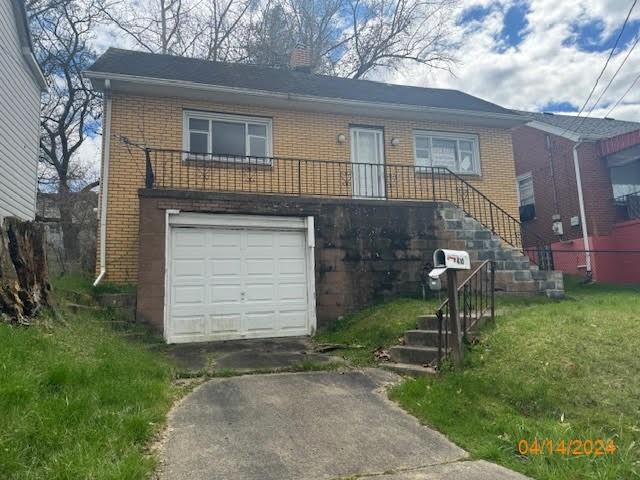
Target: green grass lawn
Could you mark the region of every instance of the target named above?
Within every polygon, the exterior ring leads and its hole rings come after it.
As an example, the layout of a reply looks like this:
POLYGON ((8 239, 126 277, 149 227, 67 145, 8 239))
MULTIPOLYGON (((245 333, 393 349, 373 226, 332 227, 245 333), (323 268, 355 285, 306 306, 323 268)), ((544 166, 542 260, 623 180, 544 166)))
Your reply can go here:
POLYGON ((376 360, 374 354, 377 349, 389 347, 398 343, 405 330, 415 328, 416 320, 419 315, 432 312, 439 302, 435 300, 426 301, 408 298, 402 298, 369 307, 362 310, 355 314, 347 316, 333 324, 330 329, 319 332, 314 339, 318 343, 333 343, 349 346, 336 351, 335 354, 342 356, 355 366, 367 366, 375 364, 376 360))
MULTIPOLYGON (((493 461, 538 479, 640 479, 640 290, 597 285, 584 286, 568 281, 568 298, 560 302, 541 299, 521 300, 498 299, 500 314, 493 326, 484 329, 480 343, 471 348, 463 371, 445 373, 441 377, 407 381, 391 390, 390 396, 422 421, 440 430, 475 457, 493 461), (550 440, 557 446, 561 440, 613 440, 617 449, 616 454, 599 456, 565 456, 557 452, 548 454, 548 442, 541 454, 519 455, 518 442, 523 439, 532 442, 536 437, 539 441, 550 440)), ((365 324, 358 328, 366 332, 365 324)), ((383 307, 393 309, 393 304, 383 307)))
MULTIPOLYGON (((154 435, 163 424, 165 415, 177 393, 172 384, 172 369, 161 355, 148 348, 151 338, 128 329, 116 330, 109 324, 112 314, 91 312, 72 315, 62 309, 62 319, 45 314, 31 327, 16 327, 0 323, 0 479, 127 479, 147 478, 154 467, 154 459, 146 450, 154 435)), ((75 279, 67 279, 57 284, 56 295, 64 297, 71 290, 90 292, 86 282, 75 279)))

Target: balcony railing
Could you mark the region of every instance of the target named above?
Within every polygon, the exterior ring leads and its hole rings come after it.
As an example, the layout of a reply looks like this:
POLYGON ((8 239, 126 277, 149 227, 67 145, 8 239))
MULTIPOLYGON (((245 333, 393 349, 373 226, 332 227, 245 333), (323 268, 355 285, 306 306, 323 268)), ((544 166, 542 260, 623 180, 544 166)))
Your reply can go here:
POLYGON ((518 220, 467 181, 446 168, 396 164, 378 164, 341 161, 300 159, 281 157, 254 157, 201 154, 176 150, 166 150, 143 148, 146 160, 146 188, 153 189, 288 195, 310 197, 344 197, 364 199, 449 202, 454 204, 512 246, 522 248, 522 226, 518 220))
POLYGON ((640 219, 640 191, 635 192, 617 197, 614 199, 615 205, 619 210, 621 210, 624 217, 629 220, 640 219))

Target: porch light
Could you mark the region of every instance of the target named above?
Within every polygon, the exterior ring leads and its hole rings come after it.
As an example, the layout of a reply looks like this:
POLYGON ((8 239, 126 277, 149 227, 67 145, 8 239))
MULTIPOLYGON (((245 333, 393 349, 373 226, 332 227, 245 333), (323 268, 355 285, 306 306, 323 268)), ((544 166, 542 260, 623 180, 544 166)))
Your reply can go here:
POLYGON ((391 145, 394 146, 398 146, 400 143, 400 139, 396 137, 393 137, 391 140, 391 145))
POLYGON ((342 144, 346 142, 346 136, 343 134, 341 133, 337 135, 337 142, 340 144, 342 144))

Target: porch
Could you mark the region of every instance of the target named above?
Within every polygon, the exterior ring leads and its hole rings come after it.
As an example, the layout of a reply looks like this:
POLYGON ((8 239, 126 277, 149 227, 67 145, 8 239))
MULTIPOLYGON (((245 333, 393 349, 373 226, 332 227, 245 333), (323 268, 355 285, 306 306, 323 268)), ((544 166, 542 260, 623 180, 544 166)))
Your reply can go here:
POLYGON ((323 198, 415 202, 449 202, 463 210, 465 214, 476 220, 510 246, 520 248, 522 244, 522 224, 504 208, 496 203, 471 183, 474 177, 463 177, 444 167, 432 167, 380 162, 372 163, 332 160, 320 160, 284 157, 265 157, 207 154, 176 150, 144 148, 146 168, 145 175, 146 190, 204 192, 270 195, 310 198, 323 198))

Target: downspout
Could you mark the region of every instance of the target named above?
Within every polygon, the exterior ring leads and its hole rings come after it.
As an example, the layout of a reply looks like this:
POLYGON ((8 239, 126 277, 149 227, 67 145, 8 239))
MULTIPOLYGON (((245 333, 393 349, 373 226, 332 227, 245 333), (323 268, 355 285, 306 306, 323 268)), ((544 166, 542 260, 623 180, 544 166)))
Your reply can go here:
POLYGON ((100 186, 100 208, 99 212, 100 240, 100 249, 99 253, 100 269, 99 274, 93 284, 94 287, 98 285, 106 274, 106 228, 107 206, 109 171, 111 116, 111 95, 110 80, 105 78, 104 102, 104 111, 103 146, 102 159, 103 165, 100 186))
POLYGON ((586 275, 586 280, 590 281, 592 277, 591 255, 589 243, 588 230, 585 211, 583 193, 580 170, 578 158, 578 148, 582 143, 581 139, 573 146, 573 157, 579 205, 580 213, 583 242, 585 253, 586 275))

